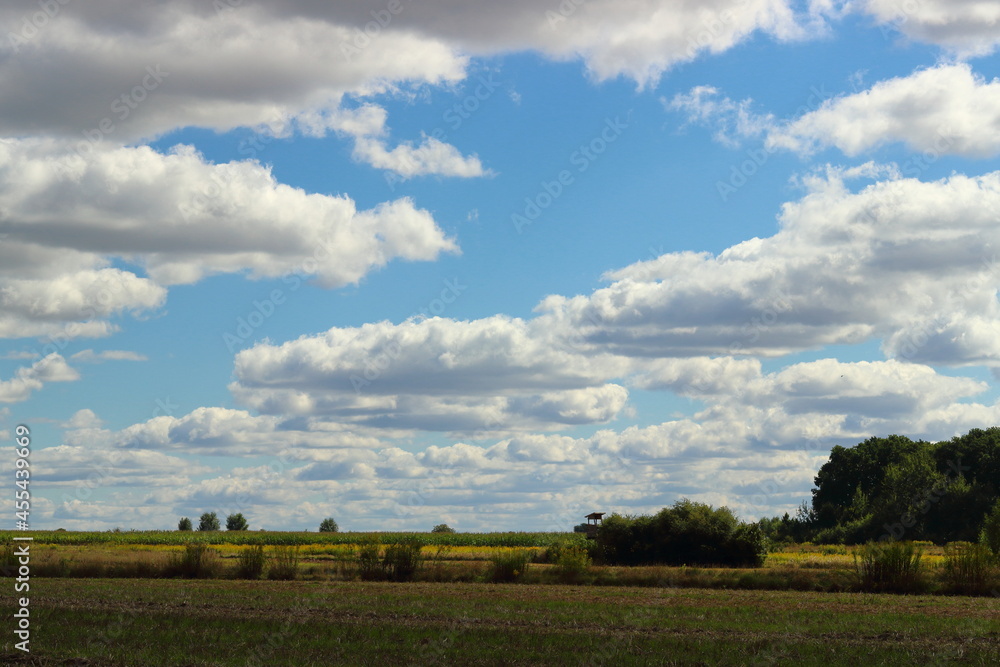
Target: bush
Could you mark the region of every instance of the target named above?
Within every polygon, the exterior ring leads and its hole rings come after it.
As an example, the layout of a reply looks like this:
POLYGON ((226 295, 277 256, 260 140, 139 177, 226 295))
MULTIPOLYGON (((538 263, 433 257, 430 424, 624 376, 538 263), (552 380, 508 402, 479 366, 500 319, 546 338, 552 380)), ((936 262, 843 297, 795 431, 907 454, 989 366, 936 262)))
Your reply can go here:
POLYGON ((339 528, 337 523, 332 517, 328 517, 322 521, 319 527, 319 532, 327 532, 334 533, 338 532, 339 528))
POLYGON ((986 515, 980 535, 980 543, 988 547, 995 557, 1000 557, 1000 501, 997 501, 990 512, 986 515))
POLYGON ((190 578, 210 578, 215 576, 219 569, 218 553, 203 542, 190 542, 184 545, 184 551, 172 555, 167 571, 169 575, 190 578))
POLYGON ((423 545, 416 539, 387 546, 382 560, 384 575, 389 581, 411 581, 421 565, 421 552, 423 545))
POLYGON ((380 545, 377 539, 368 541, 360 545, 358 552, 358 563, 359 567, 358 572, 362 580, 368 581, 381 580, 384 576, 384 571, 380 555, 380 545))
POLYGON ((418 538, 414 538, 396 543, 387 545, 383 551, 380 543, 377 539, 366 542, 360 546, 358 553, 358 573, 363 580, 370 581, 388 580, 393 581, 411 581, 422 564, 421 552, 424 545, 418 538))
POLYGON ((431 531, 433 533, 445 533, 452 534, 456 532, 453 528, 450 527, 446 524, 438 524, 433 527, 431 531))
POLYGON ((922 550, 908 542, 884 541, 886 542, 871 542, 858 549, 855 553, 855 567, 859 580, 859 589, 866 592, 917 592, 923 585, 921 569, 922 550))
POLYGON ((238 554, 237 577, 244 579, 259 579, 262 575, 264 571, 266 563, 266 558, 263 545, 258 544, 247 547, 238 554))
POLYGON ((184 517, 179 520, 177 531, 193 531, 193 526, 190 518, 184 517))
POLYGON ((983 544, 950 544, 945 547, 944 574, 944 579, 949 592, 973 595, 981 595, 988 594, 991 590, 995 572, 994 558, 989 548, 983 544))
POLYGON ((558 578, 562 581, 568 583, 579 583, 588 570, 592 562, 587 550, 583 547, 574 545, 562 549, 556 558, 554 569, 558 578))
POLYGON ((744 524, 726 507, 715 509, 711 506, 682 499, 669 508, 665 508, 655 515, 633 517, 613 514, 600 525, 596 537, 596 554, 606 563, 616 565, 649 565, 656 564, 679 565, 722 565, 760 567, 767 555, 767 542, 757 524, 744 524))
POLYGON ((237 513, 228 515, 226 522, 226 527, 228 531, 241 531, 250 529, 248 523, 242 513, 237 513))
POLYGON ((273 545, 272 550, 270 564, 268 571, 268 578, 272 580, 292 580, 296 578, 298 572, 299 562, 299 545, 273 545))
POLYGON ((199 531, 215 531, 220 530, 220 525, 219 520, 215 512, 206 512, 201 515, 198 528, 199 531))
POLYGON ((514 582, 521 578, 527 570, 531 555, 528 550, 516 549, 503 549, 493 554, 490 559, 491 566, 487 576, 487 580, 494 583, 507 583, 514 582))

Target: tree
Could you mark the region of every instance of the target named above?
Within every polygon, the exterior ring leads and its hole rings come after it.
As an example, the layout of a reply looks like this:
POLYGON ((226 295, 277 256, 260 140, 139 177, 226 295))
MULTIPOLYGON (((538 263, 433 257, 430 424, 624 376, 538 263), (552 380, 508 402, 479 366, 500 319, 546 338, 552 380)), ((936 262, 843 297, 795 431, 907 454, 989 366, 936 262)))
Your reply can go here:
POLYGON ((249 526, 247 521, 241 512, 228 515, 226 522, 227 531, 235 531, 248 530, 249 526))
POLYGON ((219 520, 215 512, 206 512, 201 515, 198 528, 199 531, 215 531, 220 530, 220 525, 219 520))
POLYGON ((995 556, 1000 557, 1000 501, 997 501, 992 509, 985 519, 980 538, 980 543, 986 545, 992 552, 995 556))
POLYGON ((433 533, 454 533, 457 532, 446 524, 438 524, 433 527, 431 531, 433 533))
POLYGON ((193 527, 190 518, 184 517, 179 521, 177 530, 181 531, 192 531, 193 527))
POLYGON ((334 518, 328 517, 322 521, 319 527, 319 532, 338 532, 339 528, 337 523, 334 518))

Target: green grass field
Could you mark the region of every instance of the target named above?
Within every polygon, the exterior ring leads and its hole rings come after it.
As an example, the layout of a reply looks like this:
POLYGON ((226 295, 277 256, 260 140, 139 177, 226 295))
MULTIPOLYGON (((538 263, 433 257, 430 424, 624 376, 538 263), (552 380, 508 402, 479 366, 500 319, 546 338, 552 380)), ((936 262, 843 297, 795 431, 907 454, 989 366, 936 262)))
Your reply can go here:
MULTIPOLYGON (((1000 605, 995 598, 946 597, 655 588, 409 583, 49 579, 31 582, 32 662, 26 662, 6 639, 2 664, 117 666, 298 665, 726 665, 994 665, 1000 663, 1000 605)), ((2 611, 10 619, 9 602, 2 611)))
MULTIPOLYGON (((761 568, 584 565, 569 577, 547 546, 568 539, 580 545, 582 536, 553 533, 432 534, 392 533, 186 533, 164 532, 35 533, 31 549, 31 655, 16 651, 9 632, 0 655, 2 665, 152 666, 157 665, 552 665, 786 665, 895 665, 1000 664, 1000 581, 995 563, 973 597, 947 582, 948 549, 926 545, 921 563, 921 586, 917 590, 951 595, 879 595, 862 592, 853 547, 794 545, 769 555, 761 568), (383 543, 375 553, 387 554, 387 545, 417 536, 425 545, 419 567, 407 582, 364 581, 360 553, 377 536, 383 543), (496 557, 521 554, 515 583, 502 584, 491 567, 496 557), (282 553, 298 556, 292 581, 267 581, 282 553), (266 562, 251 580, 241 580, 240 558, 254 551, 257 543, 266 562), (203 570, 177 570, 176 562, 191 553, 203 554, 203 570)), ((3 597, 3 614, 13 623, 14 593, 3 597)), ((9 550, 5 551, 5 574, 15 573, 9 550)))

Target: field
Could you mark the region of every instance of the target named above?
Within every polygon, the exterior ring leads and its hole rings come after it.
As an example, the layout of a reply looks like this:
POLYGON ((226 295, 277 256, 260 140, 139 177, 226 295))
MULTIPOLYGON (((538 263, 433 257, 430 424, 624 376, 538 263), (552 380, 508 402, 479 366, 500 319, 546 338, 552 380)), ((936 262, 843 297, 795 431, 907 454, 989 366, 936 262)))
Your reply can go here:
MULTIPOLYGON (((666 664, 1000 664, 1000 594, 993 579, 975 595, 888 595, 862 593, 853 548, 799 544, 771 554, 760 568, 566 566, 552 545, 584 544, 580 535, 543 533, 447 534, 181 533, 164 531, 141 533, 35 533, 31 549, 32 663, 5 636, 1 664, 117 666, 150 665, 589 664, 593 665, 666 664), (382 559, 389 544, 419 539, 424 545, 420 565, 402 582, 366 580, 361 553, 377 539, 382 543, 374 552, 382 559), (248 580, 240 580, 241 557, 253 551, 253 544, 262 545, 266 567, 248 580), (270 580, 282 555, 298 558, 288 580, 270 580), (203 558, 193 570, 177 570, 177 564, 193 553, 203 558), (502 576, 498 563, 513 555, 522 559, 502 576)), ((950 594, 944 548, 924 547, 921 590, 950 594)), ((11 619, 13 599, 4 595, 2 614, 11 619)))
MULTIPOLYGON (((791 664, 920 665, 947 664, 992 665, 1000 662, 996 599, 984 598, 575 586, 403 583, 48 579, 32 582, 33 662, 19 662, 9 639, 3 646, 4 664, 116 666, 203 665, 655 665, 768 665, 791 664)), ((9 603, 2 612, 9 619, 9 603)))

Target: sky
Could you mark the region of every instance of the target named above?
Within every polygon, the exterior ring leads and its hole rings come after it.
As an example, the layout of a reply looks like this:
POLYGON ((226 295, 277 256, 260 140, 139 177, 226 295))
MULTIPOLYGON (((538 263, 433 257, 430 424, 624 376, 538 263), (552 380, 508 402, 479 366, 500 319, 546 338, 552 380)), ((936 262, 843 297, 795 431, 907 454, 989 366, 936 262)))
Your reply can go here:
MULTIPOLYGON (((569 530, 589 512, 650 513, 683 498, 730 507, 746 520, 797 511, 831 448, 893 433, 935 441, 1000 423, 1000 266, 1000 55, 1000 3, 971 0, 593 0, 531 1, 41 0, 0 8, 0 438, 12 444, 18 424, 31 429, 32 528, 86 530, 175 528, 180 517, 242 512, 254 529, 313 530, 330 515, 346 530, 427 530, 442 522, 462 531, 569 530)), ((14 479, 13 453, 0 469, 14 479)))

